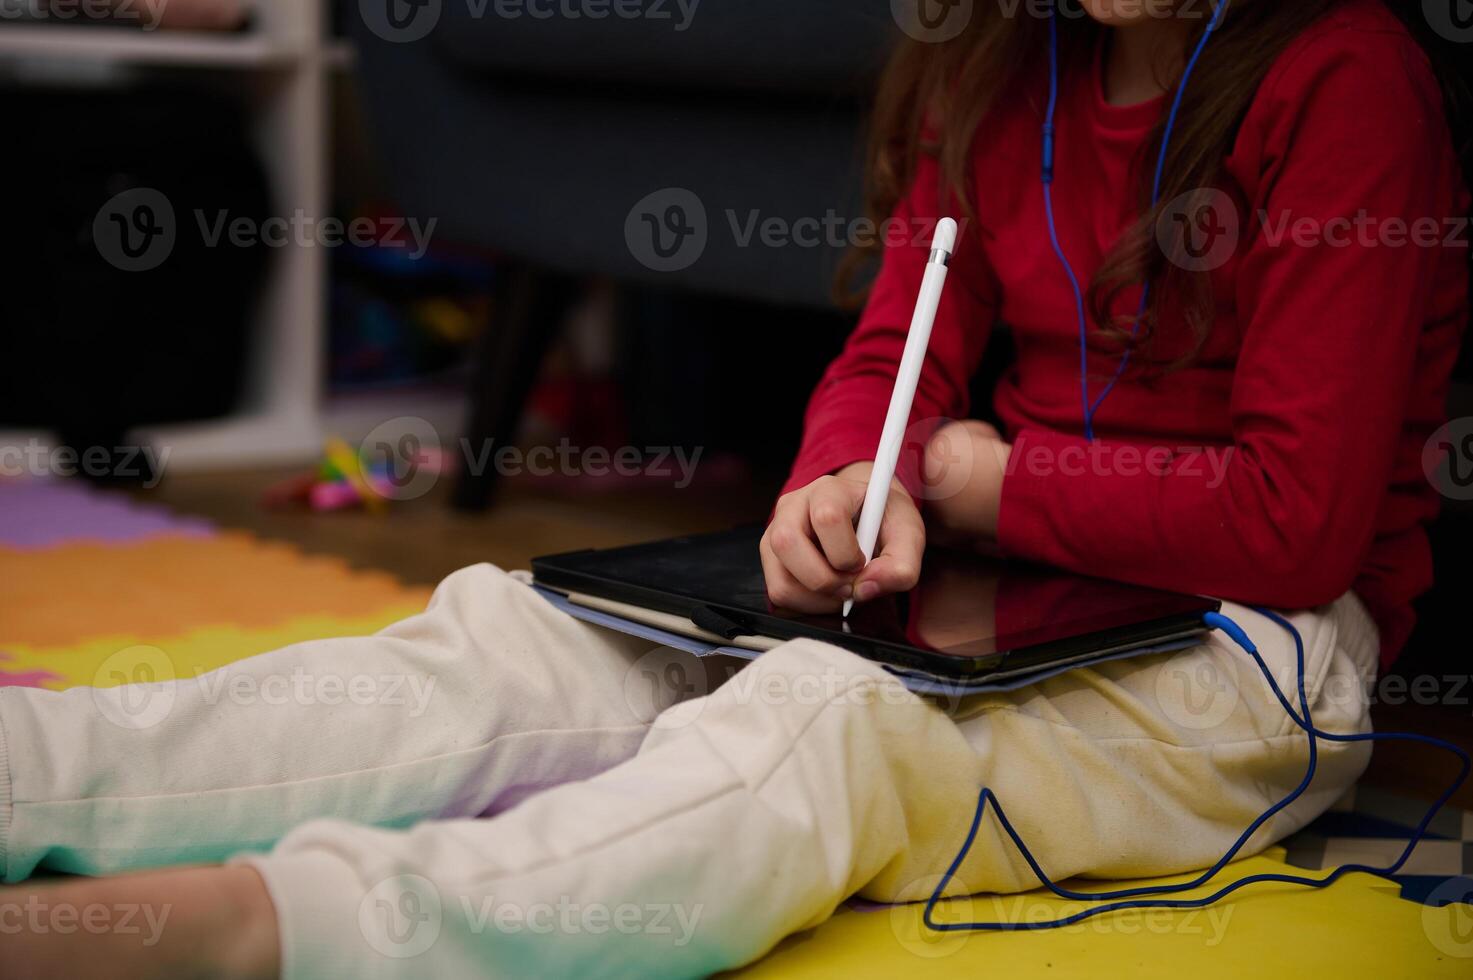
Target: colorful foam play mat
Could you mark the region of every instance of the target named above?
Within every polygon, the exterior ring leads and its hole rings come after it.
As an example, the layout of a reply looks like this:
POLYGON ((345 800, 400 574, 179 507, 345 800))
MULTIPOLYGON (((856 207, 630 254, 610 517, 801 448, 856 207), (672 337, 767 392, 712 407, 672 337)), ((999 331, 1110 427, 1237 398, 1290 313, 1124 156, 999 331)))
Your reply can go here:
MULTIPOLYGON (((304 639, 368 634, 421 609, 430 591, 317 555, 66 480, 0 482, 0 685, 52 688, 123 683, 136 679, 107 668, 114 653, 145 644, 163 651, 179 676, 189 676, 304 639)), ((753 977, 892 977, 909 974, 1009 977, 1190 976, 1195 980, 1217 977, 1473 977, 1473 865, 1473 814, 1448 809, 1429 826, 1429 835, 1394 881, 1355 873, 1318 892, 1273 883, 1252 885, 1218 906, 1197 910, 1125 910, 1053 930, 939 933, 923 927, 921 907, 848 904, 823 926, 789 938, 743 973, 753 977)), ((1397 855, 1425 804, 1360 788, 1308 828, 1267 853, 1231 864, 1213 888, 1245 875, 1332 867, 1341 863, 1387 864, 1397 855)), ((1016 896, 981 896, 938 904, 934 918, 941 922, 1053 920, 1083 907, 1038 891, 1016 896)), ((1126 887, 1135 883, 1073 883, 1082 891, 1126 887)))

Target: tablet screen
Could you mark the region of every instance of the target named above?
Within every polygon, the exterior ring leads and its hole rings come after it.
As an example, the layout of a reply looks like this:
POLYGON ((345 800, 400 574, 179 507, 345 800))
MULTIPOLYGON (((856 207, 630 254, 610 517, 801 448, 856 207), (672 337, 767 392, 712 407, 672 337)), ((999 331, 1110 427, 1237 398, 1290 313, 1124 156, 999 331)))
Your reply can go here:
POLYGON ((773 608, 768 601, 757 545, 762 530, 753 528, 601 551, 582 552, 534 561, 536 576, 554 586, 681 613, 685 603, 748 613, 757 621, 791 623, 802 635, 828 636, 845 647, 860 639, 969 661, 1163 621, 1196 620, 1218 605, 1213 600, 1149 589, 1055 571, 1034 565, 933 548, 926 553, 920 584, 911 592, 857 605, 847 621, 837 614, 815 617, 773 608), (581 582, 558 580, 571 571, 581 582), (651 602, 654 596, 666 596, 675 602, 651 602))

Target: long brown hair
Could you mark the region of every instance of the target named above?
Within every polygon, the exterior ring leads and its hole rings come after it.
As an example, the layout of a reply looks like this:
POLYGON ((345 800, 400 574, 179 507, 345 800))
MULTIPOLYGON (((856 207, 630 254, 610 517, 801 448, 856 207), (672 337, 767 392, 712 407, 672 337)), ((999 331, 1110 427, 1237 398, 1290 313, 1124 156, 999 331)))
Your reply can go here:
MULTIPOLYGON (((1150 205, 1152 167, 1141 166, 1140 217, 1109 253, 1089 286, 1088 304, 1095 321, 1127 347, 1146 348, 1155 337, 1164 305, 1170 304, 1191 330, 1187 353, 1171 361, 1171 367, 1192 359, 1205 341, 1214 316, 1208 274, 1189 272, 1169 260, 1154 231, 1165 209, 1181 194, 1214 186, 1251 100, 1277 58, 1301 31, 1343 0, 1231 0, 1185 91, 1167 155, 1158 204, 1150 205), (1135 316, 1111 313, 1121 292, 1150 281, 1153 299, 1137 325, 1135 316)), ((940 43, 905 38, 894 52, 884 72, 873 105, 867 154, 866 211, 876 222, 890 215, 911 183, 921 152, 937 158, 943 193, 969 218, 977 215, 966 186, 973 141, 994 100, 1044 48, 1049 22, 1016 3, 977 0, 976 9, 960 35, 940 43)), ((1065 64, 1087 60, 1102 27, 1072 4, 1071 16, 1058 17, 1065 64)), ((840 301, 853 306, 865 293, 854 286, 882 245, 873 241, 847 255, 834 289, 840 301)), ((1191 51, 1207 26, 1212 5, 1229 0, 1200 4, 1186 43, 1191 51)), ((1429 39, 1417 29, 1421 17, 1385 0, 1427 47, 1429 39)), ((1161 119, 1142 152, 1152 162, 1159 155, 1164 126, 1161 119)))

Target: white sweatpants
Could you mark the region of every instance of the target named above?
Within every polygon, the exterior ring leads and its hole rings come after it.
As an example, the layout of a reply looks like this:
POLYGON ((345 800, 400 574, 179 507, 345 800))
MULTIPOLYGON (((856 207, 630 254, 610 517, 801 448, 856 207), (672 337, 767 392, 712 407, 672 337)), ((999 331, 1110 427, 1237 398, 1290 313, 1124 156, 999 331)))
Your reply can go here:
MULTIPOLYGON (((849 895, 887 901, 924 899, 961 844, 981 785, 991 786, 1050 876, 1134 877, 1203 868, 1303 776, 1308 748, 1247 657, 1219 634, 1192 650, 1082 669, 1017 692, 939 704, 915 697, 870 662, 809 640, 781 645, 715 688, 705 663, 570 619, 507 574, 482 564, 446 578, 425 612, 373 636, 302 643, 177 683, 64 691, 0 689, 0 869, 14 882, 42 865, 86 874, 250 854, 276 902, 287 977, 692 976, 753 961, 787 934, 820 923, 849 895)), ((1364 680, 1375 670, 1377 634, 1359 602, 1352 597, 1292 618, 1304 637, 1314 722, 1333 733, 1369 730, 1364 680)), ((1261 830, 1244 853, 1254 853, 1320 814, 1364 769, 1368 745, 1321 743, 1318 776, 1308 793, 1261 830)), ((1037 883, 990 817, 949 892, 1015 892, 1037 883)), ((1243 608, 1225 609, 1252 637, 1292 698, 1294 647, 1281 628, 1243 608)))

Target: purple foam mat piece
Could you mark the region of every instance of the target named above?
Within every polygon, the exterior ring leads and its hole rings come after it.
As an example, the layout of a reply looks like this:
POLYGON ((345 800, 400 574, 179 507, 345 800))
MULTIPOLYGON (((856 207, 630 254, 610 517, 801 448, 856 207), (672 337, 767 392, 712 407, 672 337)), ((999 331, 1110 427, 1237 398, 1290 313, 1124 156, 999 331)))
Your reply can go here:
POLYGON ((137 503, 121 493, 100 491, 79 482, 57 479, 0 482, 0 546, 21 549, 39 549, 83 541, 125 543, 163 535, 205 537, 216 533, 212 523, 197 518, 181 517, 161 507, 137 503))

